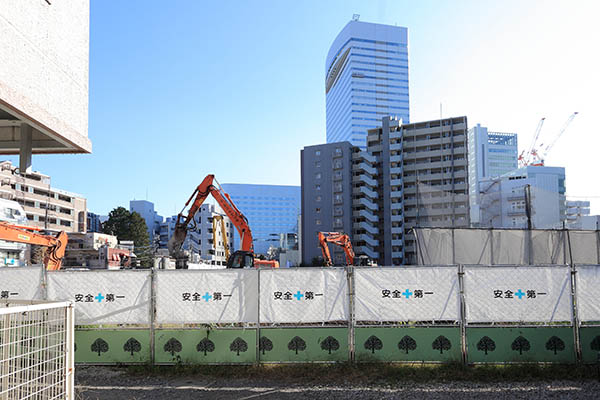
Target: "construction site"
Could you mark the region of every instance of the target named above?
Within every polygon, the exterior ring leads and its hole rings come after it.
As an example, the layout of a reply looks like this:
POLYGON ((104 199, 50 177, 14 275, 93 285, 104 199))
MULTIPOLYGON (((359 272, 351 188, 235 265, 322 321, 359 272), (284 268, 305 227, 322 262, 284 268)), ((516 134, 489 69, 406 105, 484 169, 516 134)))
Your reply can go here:
MULTIPOLYGON (((176 166, 173 181, 185 183, 186 196, 169 192, 176 213, 164 219, 149 200, 130 199, 129 208, 117 205, 103 215, 90 211, 91 196, 56 188, 50 175, 33 169, 38 158, 93 153, 87 125, 90 103, 90 1, 69 2, 0 0, 0 54, 10 54, 0 62, 0 153, 8 158, 0 162, 0 399, 259 398, 446 398, 451 397, 596 398, 600 347, 600 215, 591 215, 590 201, 567 196, 565 169, 546 162, 581 115, 573 111, 558 130, 544 131, 545 118, 540 119, 529 146, 518 151, 517 133, 497 132, 477 123, 470 127, 466 116, 442 117, 438 119, 408 122, 408 71, 408 46, 406 28, 361 22, 357 13, 332 43, 326 62, 325 90, 327 114, 339 113, 347 87, 367 103, 377 85, 377 113, 365 103, 354 103, 348 127, 362 127, 344 139, 336 130, 346 122, 341 116, 327 117, 327 142, 294 149, 301 186, 221 183, 216 179, 228 172, 205 161, 192 171, 176 166), (378 63, 364 61, 371 50, 378 63)), ((156 181, 150 191, 167 191, 164 182, 156 181)), ((117 189, 100 197, 116 196, 117 189)))

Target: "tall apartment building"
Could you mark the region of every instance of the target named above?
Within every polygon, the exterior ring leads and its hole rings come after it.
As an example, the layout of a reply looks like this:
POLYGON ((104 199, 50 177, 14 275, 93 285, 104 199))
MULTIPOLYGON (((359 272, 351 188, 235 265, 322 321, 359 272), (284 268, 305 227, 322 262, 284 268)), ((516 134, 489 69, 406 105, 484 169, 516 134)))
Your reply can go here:
POLYGON ((130 200, 130 212, 137 212, 145 221, 149 237, 150 243, 154 243, 155 238, 158 239, 160 235, 160 226, 163 221, 163 217, 157 214, 157 213, 154 209, 154 205, 152 202, 145 200, 130 200))
MULTIPOLYGON (((188 233, 181 249, 189 253, 189 262, 194 263, 204 263, 225 266, 227 261, 226 257, 223 237, 220 225, 217 225, 216 237, 213 234, 213 217, 218 216, 224 216, 223 221, 225 225, 225 237, 231 253, 233 252, 233 236, 234 226, 218 205, 208 204, 203 204, 194 217, 194 220, 190 223, 188 233), (215 247, 215 237, 217 242, 215 247)), ((177 216, 168 217, 160 225, 160 240, 159 244, 161 248, 167 248, 167 244, 174 232, 177 216)))
POLYGON ((406 124, 409 120, 408 28, 363 22, 356 19, 349 22, 334 40, 327 55, 325 68, 326 116, 326 143, 348 142, 365 150, 367 130, 378 127, 382 116, 392 116, 402 119, 406 124))
POLYGON ((480 204, 481 216, 480 226, 496 228, 528 228, 527 204, 528 200, 530 205, 532 229, 562 228, 566 220, 565 177, 565 169, 561 167, 531 166, 526 166, 499 177, 481 180, 480 204))
MULTIPOLYGON (((412 227, 465 227, 469 225, 468 189, 467 122, 466 116, 409 124, 403 124, 395 118, 382 118, 382 127, 368 131, 366 152, 346 142, 305 147, 301 152, 302 172, 302 257, 305 264, 321 254, 315 234, 319 231, 343 231, 351 236, 355 252, 375 260, 382 265, 416 264, 416 252, 412 227)), ((340 254, 336 263, 343 264, 343 253, 340 254)))
MULTIPOLYGON (((566 200, 566 218, 567 226, 572 229, 581 229, 583 225, 584 217, 590 217, 590 201, 584 201, 566 200)), ((589 218, 586 219, 589 221, 589 218)))
POLYGON ((20 174, 10 161, 2 161, 0 165, 0 198, 17 201, 24 209, 29 224, 43 229, 70 232, 86 233, 86 199, 80 195, 55 188, 51 186, 50 176, 35 172, 20 174))
MULTIPOLYGON (((246 217, 253 235, 255 254, 266 254, 270 246, 278 246, 280 234, 291 233, 297 233, 297 217, 300 211, 300 186, 241 184, 227 183, 221 185, 224 191, 229 194, 233 202, 246 217)), ((241 243, 236 229, 235 238, 236 243, 241 243)))
POLYGON ((510 172, 518 168, 518 148, 517 133, 492 132, 478 124, 468 131, 469 155, 469 176, 470 216, 472 225, 478 226, 480 222, 480 197, 481 187, 480 182, 484 179, 496 177, 510 172))
POLYGON ((101 216, 97 214, 87 211, 87 232, 92 232, 101 233, 102 231, 102 227, 101 216))

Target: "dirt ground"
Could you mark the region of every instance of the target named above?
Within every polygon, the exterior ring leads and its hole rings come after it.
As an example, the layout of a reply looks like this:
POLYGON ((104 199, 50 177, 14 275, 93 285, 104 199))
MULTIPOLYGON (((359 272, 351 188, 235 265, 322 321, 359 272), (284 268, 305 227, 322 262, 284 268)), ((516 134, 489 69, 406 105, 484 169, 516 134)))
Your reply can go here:
POLYGON ((270 379, 262 375, 255 377, 242 373, 240 377, 190 374, 185 370, 180 374, 169 373, 165 377, 153 373, 145 374, 138 371, 133 373, 126 368, 89 366, 76 368, 76 398, 83 400, 162 399, 174 400, 183 399, 329 399, 454 399, 459 398, 484 399, 598 399, 600 391, 600 383, 594 379, 574 380, 550 380, 483 382, 473 382, 460 380, 428 383, 411 381, 381 382, 361 382, 361 379, 344 381, 336 377, 330 380, 327 376, 323 376, 315 382, 314 376, 307 377, 306 382, 294 371, 295 376, 285 379, 280 376, 270 379))

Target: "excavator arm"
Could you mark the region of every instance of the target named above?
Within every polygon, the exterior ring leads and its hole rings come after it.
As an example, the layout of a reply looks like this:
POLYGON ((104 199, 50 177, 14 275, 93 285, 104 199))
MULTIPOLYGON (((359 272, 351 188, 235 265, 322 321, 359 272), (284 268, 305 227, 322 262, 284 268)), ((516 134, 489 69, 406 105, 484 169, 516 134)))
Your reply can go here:
POLYGON ((171 255, 176 257, 179 256, 183 243, 187 234, 187 230, 188 226, 208 196, 212 195, 239 232, 241 240, 241 251, 253 252, 253 241, 251 232, 246 218, 237 208, 231 200, 231 198, 218 187, 213 185, 214 175, 211 174, 206 176, 202 182, 195 190, 185 204, 184 209, 191 203, 190 207, 187 214, 181 213, 178 215, 173 235, 169 241, 168 248, 171 255))
POLYGON ((354 263, 355 254, 352 246, 351 241, 348 235, 338 232, 318 232, 318 236, 319 244, 321 248, 323 255, 324 260, 327 266, 332 266, 333 264, 327 243, 332 243, 341 247, 344 251, 346 259, 347 265, 353 265, 354 263))
POLYGON ((64 232, 58 233, 56 237, 33 232, 36 228, 9 224, 4 222, 0 222, 0 240, 43 246, 47 247, 43 261, 47 270, 60 270, 68 241, 68 235, 64 232))

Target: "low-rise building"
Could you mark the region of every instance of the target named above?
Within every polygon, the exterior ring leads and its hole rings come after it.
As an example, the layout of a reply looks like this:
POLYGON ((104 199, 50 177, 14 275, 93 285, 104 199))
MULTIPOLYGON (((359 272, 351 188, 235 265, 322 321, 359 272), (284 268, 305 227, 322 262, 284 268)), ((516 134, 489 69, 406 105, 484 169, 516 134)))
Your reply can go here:
POLYGON ((38 172, 34 172, 22 174, 18 172, 18 168, 14 167, 10 161, 2 161, 0 165, 0 198, 16 201, 23 207, 29 224, 46 230, 85 233, 86 229, 87 215, 86 206, 86 200, 83 196, 70 192, 52 187, 50 176, 38 172))

